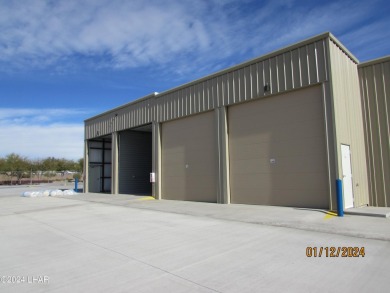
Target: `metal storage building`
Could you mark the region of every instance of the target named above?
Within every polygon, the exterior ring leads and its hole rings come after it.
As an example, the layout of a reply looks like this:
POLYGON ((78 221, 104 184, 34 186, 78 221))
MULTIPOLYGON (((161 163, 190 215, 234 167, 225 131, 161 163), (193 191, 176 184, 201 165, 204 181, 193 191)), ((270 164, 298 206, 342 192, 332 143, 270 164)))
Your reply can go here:
POLYGON ((330 33, 325 33, 293 45, 161 93, 155 93, 91 118, 85 121, 85 136, 86 192, 103 192, 152 195, 157 199, 185 200, 224 203, 235 203, 336 209, 335 179, 343 179, 344 208, 361 206, 370 204, 369 189, 366 161, 364 129, 361 100, 359 87, 358 60, 330 33))

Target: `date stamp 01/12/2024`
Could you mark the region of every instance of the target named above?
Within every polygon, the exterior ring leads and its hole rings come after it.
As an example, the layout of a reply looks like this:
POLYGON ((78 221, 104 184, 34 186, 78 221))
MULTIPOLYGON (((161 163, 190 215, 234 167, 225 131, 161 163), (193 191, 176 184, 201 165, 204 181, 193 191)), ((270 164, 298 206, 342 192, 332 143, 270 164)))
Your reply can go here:
POLYGON ((361 257, 365 257, 365 247, 349 247, 345 246, 341 247, 327 246, 329 247, 312 247, 308 246, 306 249, 306 256, 309 257, 361 257))
MULTIPOLYGON (((365 247, 349 247, 345 246, 341 247, 329 246, 324 247, 308 246, 306 249, 306 256, 315 258, 320 257, 365 257, 365 247)), ((49 284, 49 277, 44 275, 40 276, 8 276, 0 275, 0 284, 21 284, 25 283, 32 284, 49 284)))

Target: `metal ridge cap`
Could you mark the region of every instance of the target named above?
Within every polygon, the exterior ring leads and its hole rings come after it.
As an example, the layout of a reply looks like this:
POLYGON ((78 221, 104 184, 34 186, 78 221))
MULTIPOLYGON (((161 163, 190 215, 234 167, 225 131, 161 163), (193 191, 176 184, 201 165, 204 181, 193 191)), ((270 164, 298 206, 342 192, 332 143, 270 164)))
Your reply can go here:
POLYGON ((358 68, 360 68, 376 64, 383 63, 389 61, 390 61, 390 55, 386 55, 388 56, 385 56, 377 58, 363 62, 358 65, 358 68))
POLYGON ((360 63, 357 57, 352 54, 341 42, 341 41, 336 38, 333 34, 329 32, 329 38, 341 49, 357 64, 359 64, 360 63))

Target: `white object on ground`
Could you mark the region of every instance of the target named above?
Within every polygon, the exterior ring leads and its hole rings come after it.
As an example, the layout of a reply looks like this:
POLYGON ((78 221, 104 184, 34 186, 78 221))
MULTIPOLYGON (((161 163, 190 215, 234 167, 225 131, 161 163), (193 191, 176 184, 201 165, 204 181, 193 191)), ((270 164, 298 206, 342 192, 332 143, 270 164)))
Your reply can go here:
POLYGON ((53 190, 35 191, 27 191, 22 193, 21 196, 24 197, 40 197, 53 196, 70 195, 74 195, 78 193, 71 189, 70 189, 62 191, 63 190, 55 189, 57 190, 53 190))
POLYGON ((63 195, 73 195, 76 193, 74 191, 69 189, 70 190, 67 190, 63 191, 63 195))

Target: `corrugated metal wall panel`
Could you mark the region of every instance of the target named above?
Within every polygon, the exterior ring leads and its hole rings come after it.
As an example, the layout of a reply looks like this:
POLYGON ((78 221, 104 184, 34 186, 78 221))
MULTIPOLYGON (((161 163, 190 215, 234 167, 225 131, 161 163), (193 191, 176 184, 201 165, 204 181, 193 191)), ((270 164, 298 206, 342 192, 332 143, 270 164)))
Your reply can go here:
POLYGON ((301 72, 302 86, 306 86, 310 84, 309 75, 309 70, 308 57, 307 46, 305 46, 300 48, 299 47, 300 66, 301 66, 300 70, 301 72))
POLYGON ((270 59, 263 61, 263 83, 260 83, 260 87, 261 85, 264 89, 264 85, 268 84, 271 85, 271 81, 270 66, 270 59))
POLYGON ((320 40, 322 41, 318 41, 315 43, 316 55, 317 69, 318 81, 323 81, 328 80, 328 74, 327 70, 322 70, 323 68, 327 68, 327 64, 326 59, 327 61, 325 46, 325 40, 320 40))
POLYGON ((388 57, 372 63, 362 64, 359 68, 360 87, 363 106, 363 113, 365 129, 365 138, 366 146, 370 197, 370 205, 377 206, 390 207, 390 117, 389 113, 390 107, 390 58, 388 57))
POLYGON ((245 69, 243 85, 243 87, 245 87, 242 93, 243 97, 244 95, 245 100, 251 99, 253 97, 252 92, 252 84, 251 67, 249 66, 248 65, 245 69))
POLYGON ((278 87, 277 72, 277 68, 276 57, 272 58, 270 58, 269 65, 270 78, 271 94, 279 93, 278 92, 278 87))
POLYGON ((285 78, 286 90, 290 90, 293 89, 293 76, 292 61, 291 52, 287 53, 289 54, 284 54, 284 62, 285 74, 285 78))
POLYGON ((251 89, 250 90, 250 94, 249 98, 252 99, 253 99, 254 96, 257 96, 258 89, 257 76, 257 63, 251 65, 249 71, 250 69, 250 85, 251 89))
POLYGON ((282 92, 286 90, 285 71, 285 54, 281 55, 279 55, 277 59, 277 68, 278 86, 278 91, 282 92))
POLYGON ((369 204, 367 174, 366 157, 365 153, 362 108, 360 99, 359 82, 358 78, 357 65, 337 44, 330 40, 329 43, 329 50, 331 66, 334 111, 336 130, 336 143, 338 155, 338 172, 340 179, 342 175, 341 150, 341 144, 351 145, 351 154, 353 183, 354 205, 356 207, 369 204))
POLYGON ((257 96, 264 96, 264 87, 265 83, 264 68, 264 62, 258 62, 257 65, 257 88, 258 86, 257 96))
POLYGON ((233 103, 234 89, 234 73, 230 73, 223 76, 222 92, 221 92, 223 96, 223 101, 224 101, 223 105, 227 105, 233 103))
POLYGON ((309 73, 309 83, 312 84, 318 82, 318 77, 317 60, 317 56, 316 52, 315 43, 314 43, 307 46, 308 52, 309 73))
POLYGON ((119 131, 138 126, 146 124, 151 123, 153 117, 154 103, 154 99, 147 99, 130 105, 130 106, 121 108, 111 111, 105 115, 99 116, 85 123, 85 130, 86 139, 89 139, 97 137, 106 135, 116 131, 119 131))
POLYGON ((162 122, 211 110, 217 107, 225 106, 263 97, 270 94, 275 94, 325 81, 327 77, 325 57, 325 41, 316 39, 311 43, 280 52, 272 56, 257 59, 232 69, 169 91, 156 96, 152 95, 139 101, 101 115, 86 121, 86 140, 108 134, 114 131, 120 131, 149 123, 153 121, 162 122), (264 84, 270 84, 271 92, 264 92, 264 84))
POLYGON ((291 62, 293 78, 293 89, 301 87, 301 72, 300 68, 301 68, 300 64, 299 49, 296 49, 291 52, 291 57, 292 61, 291 62))
POLYGON ((229 98, 231 94, 229 94, 229 78, 228 74, 224 74, 220 77, 222 78, 218 80, 218 92, 219 98, 221 102, 221 106, 223 106, 229 104, 229 98))

